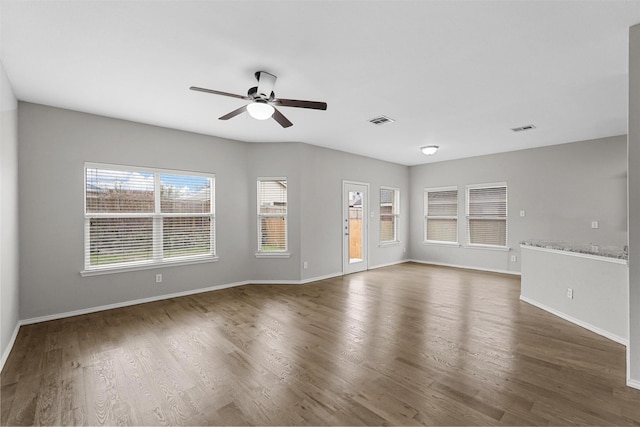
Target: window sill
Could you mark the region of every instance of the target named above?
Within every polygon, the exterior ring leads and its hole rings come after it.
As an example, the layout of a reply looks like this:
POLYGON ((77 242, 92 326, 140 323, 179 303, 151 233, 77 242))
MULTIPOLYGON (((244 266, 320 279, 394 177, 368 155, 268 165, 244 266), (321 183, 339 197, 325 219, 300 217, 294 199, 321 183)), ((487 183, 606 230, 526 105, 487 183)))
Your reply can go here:
POLYGON ((290 258, 290 253, 286 252, 271 252, 273 253, 265 252, 258 252, 255 254, 256 258, 270 258, 281 259, 290 258))
POLYGON ((507 252, 511 250, 511 248, 507 247, 496 246, 484 245, 465 245, 464 248, 469 249, 478 249, 485 250, 500 251, 507 252))
POLYGON ((462 246, 459 243, 455 242, 434 241, 423 241, 423 245, 430 246, 441 246, 454 247, 458 247, 462 246))
POLYGON ((216 256, 211 256, 209 257, 195 258, 170 261, 165 261, 161 263, 148 263, 115 267, 106 267, 82 270, 79 274, 83 277, 119 273, 162 268, 169 267, 187 265, 216 262, 220 258, 216 256))
POLYGON ((378 246, 381 247, 392 247, 401 245, 403 243, 400 241, 390 241, 386 242, 380 242, 378 246))

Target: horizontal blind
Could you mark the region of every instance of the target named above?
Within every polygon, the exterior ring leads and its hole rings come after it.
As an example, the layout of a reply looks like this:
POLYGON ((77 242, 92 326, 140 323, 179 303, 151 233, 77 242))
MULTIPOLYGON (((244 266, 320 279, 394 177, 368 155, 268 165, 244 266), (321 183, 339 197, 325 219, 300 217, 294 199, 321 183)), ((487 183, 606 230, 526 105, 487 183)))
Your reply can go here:
POLYGON ((178 175, 160 174, 161 190, 161 213, 209 213, 212 211, 211 196, 212 179, 208 177, 178 175))
POLYGON ((437 190, 428 188, 425 192, 424 202, 425 218, 425 240, 438 242, 457 243, 458 239, 457 235, 458 197, 458 189, 437 190))
POLYGON ((118 170, 111 170, 92 168, 86 170, 86 213, 154 213, 154 174, 150 173, 118 170))
POLYGON ((397 232, 399 212, 399 191, 394 189, 384 188, 380 188, 380 242, 393 242, 398 240, 397 236, 397 232))
POLYGON ((286 179, 265 179, 257 181, 258 230, 258 252, 283 252, 287 250, 287 183, 286 179))
POLYGON ((89 235, 90 257, 89 262, 90 266, 101 266, 113 264, 151 261, 153 257, 153 218, 90 218, 88 231, 89 235))
POLYGON ((152 170, 138 170, 117 166, 112 169, 86 166, 85 174, 85 269, 110 268, 139 264, 160 263, 169 259, 211 256, 215 255, 215 220, 213 207, 214 181, 213 176, 197 176, 165 173, 152 170))
POLYGON ((213 180, 209 177, 172 174, 160 174, 160 211, 162 215, 162 225, 163 235, 162 258, 170 258, 185 257, 210 254, 215 244, 215 234, 212 226, 213 216, 208 214, 213 212, 212 199, 212 193, 213 180))
POLYGON ((477 187, 468 187, 467 204, 468 235, 470 244, 484 245, 506 247, 507 241, 507 189, 506 185, 495 185, 497 186, 477 187))

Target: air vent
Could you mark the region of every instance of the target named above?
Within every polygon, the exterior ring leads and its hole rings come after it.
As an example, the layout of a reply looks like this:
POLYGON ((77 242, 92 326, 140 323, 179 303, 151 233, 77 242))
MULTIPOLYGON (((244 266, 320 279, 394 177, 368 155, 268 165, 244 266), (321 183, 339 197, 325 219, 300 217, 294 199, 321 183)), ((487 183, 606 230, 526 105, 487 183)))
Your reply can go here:
POLYGON ((381 124, 391 123, 395 121, 395 120, 383 115, 370 119, 369 122, 370 122, 377 125, 383 125, 381 124))
POLYGON ((520 127, 512 128, 510 129, 514 132, 519 132, 531 130, 536 128, 534 125, 530 124, 528 125, 522 126, 520 127))

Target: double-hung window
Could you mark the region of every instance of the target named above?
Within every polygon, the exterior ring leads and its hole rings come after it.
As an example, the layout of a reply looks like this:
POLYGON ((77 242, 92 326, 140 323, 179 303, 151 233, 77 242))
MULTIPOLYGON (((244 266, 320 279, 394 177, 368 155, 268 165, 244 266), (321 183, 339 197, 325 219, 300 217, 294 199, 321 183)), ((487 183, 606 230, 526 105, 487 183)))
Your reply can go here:
POLYGON ((398 189, 386 187, 380 187, 380 244, 386 244, 398 242, 398 230, 399 208, 400 191, 398 189))
POLYGON ((428 188, 424 190, 424 241, 428 243, 445 243, 454 244, 458 243, 458 191, 457 187, 443 187, 439 188, 428 188))
POLYGON ((215 235, 215 177, 211 174, 87 163, 85 167, 85 260, 84 273, 151 267, 178 262, 193 262, 216 260, 215 235))
POLYGON ((288 240, 287 219, 288 203, 287 178, 259 178, 257 181, 257 221, 258 243, 258 251, 256 255, 259 257, 284 257, 288 256, 288 240))
POLYGON ((469 245, 489 246, 506 248, 507 244, 507 187, 506 183, 474 185, 467 186, 467 221, 468 239, 469 245))

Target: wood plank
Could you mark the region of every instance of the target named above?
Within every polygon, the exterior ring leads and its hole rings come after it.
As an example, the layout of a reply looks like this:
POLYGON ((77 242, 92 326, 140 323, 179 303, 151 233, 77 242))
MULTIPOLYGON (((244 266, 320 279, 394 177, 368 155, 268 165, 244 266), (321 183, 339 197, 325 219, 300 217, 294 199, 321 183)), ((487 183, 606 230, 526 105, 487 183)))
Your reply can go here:
POLYGON ((519 278, 508 275, 408 263, 297 286, 279 285, 245 286, 161 301, 22 327, 1 375, 1 424, 6 425, 345 425, 571 425, 640 425, 640 391, 625 386, 625 347, 519 301, 519 278))

